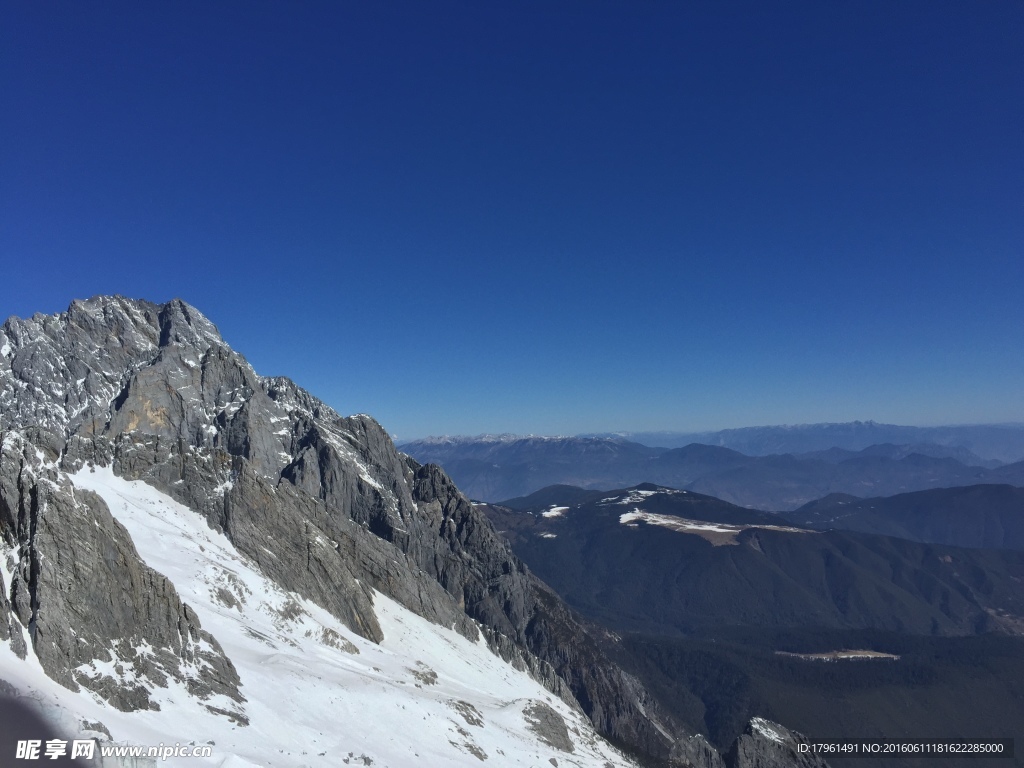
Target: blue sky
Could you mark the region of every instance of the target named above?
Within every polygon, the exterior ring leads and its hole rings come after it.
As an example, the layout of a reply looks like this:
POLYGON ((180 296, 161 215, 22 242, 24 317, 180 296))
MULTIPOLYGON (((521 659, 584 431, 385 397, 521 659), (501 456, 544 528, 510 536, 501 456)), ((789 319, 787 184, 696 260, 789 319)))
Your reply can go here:
POLYGON ((0 316, 62 311, 73 298, 114 292, 159 301, 181 296, 209 316, 261 373, 289 375, 343 412, 369 412, 400 438, 446 433, 699 429, 860 419, 921 424, 1024 421, 1024 4, 1018 0, 826 3, 695 1, 437 2, 8 3, 0 14, 0 316))

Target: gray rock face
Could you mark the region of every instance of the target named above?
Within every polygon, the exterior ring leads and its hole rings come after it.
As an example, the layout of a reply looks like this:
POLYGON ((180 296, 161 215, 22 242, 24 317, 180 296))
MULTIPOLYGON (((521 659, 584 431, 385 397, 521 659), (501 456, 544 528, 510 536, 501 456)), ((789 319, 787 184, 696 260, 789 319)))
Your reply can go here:
POLYGON ((98 498, 74 489, 65 475, 89 464, 109 465, 124 479, 143 480, 200 513, 277 584, 322 606, 362 636, 377 641, 383 637, 372 606, 372 587, 430 620, 475 639, 482 631, 492 650, 586 712, 602 732, 647 753, 666 759, 680 730, 662 717, 641 686, 612 663, 566 606, 515 557, 506 543, 437 466, 422 466, 399 453, 384 430, 368 416, 343 417, 286 378, 262 378, 222 340, 213 324, 178 299, 162 306, 113 296, 74 302, 63 315, 8 320, 0 329, 0 428, 5 436, 0 479, 0 536, 15 560, 0 606, 0 639, 21 637, 24 627, 48 674, 68 686, 86 685, 125 710, 152 706, 146 692, 104 676, 90 660, 109 659, 157 684, 169 677, 186 681, 199 696, 221 692, 240 704, 233 717, 244 718, 235 670, 170 583, 139 560, 129 537, 98 498))
POLYGON ((807 744, 807 740, 801 735, 782 726, 760 718, 753 718, 748 724, 744 733, 737 738, 725 758, 729 768, 828 768, 828 764, 819 756, 801 753, 798 746, 807 744))
POLYGON ((670 764, 674 766, 693 768, 726 768, 725 761, 713 746, 701 735, 697 735, 686 739, 681 739, 673 746, 670 756, 670 764))
POLYGON ((432 465, 419 466, 410 458, 409 465, 416 468, 413 495, 422 510, 434 524, 439 534, 432 542, 432 551, 422 550, 417 554, 423 568, 436 577, 449 593, 457 596, 468 614, 544 663, 564 684, 598 729, 622 742, 637 745, 650 754, 666 757, 674 740, 665 734, 681 731, 665 717, 640 684, 609 660, 591 635, 554 592, 535 577, 511 551, 510 545, 496 533, 483 514, 471 505, 439 467, 432 465))
POLYGON ((558 712, 543 702, 530 702, 523 711, 524 716, 528 723, 531 730, 537 734, 543 743, 565 752, 570 753, 574 752, 575 748, 569 736, 568 730, 564 720, 558 712))
POLYGON ((114 706, 125 711, 157 708, 144 685, 120 679, 142 679, 164 687, 169 677, 179 681, 201 700, 221 693, 240 705, 230 716, 242 721, 238 674, 214 638, 202 629, 192 610, 180 601, 171 582, 141 562, 127 533, 112 517, 104 502, 92 493, 74 489, 58 469, 46 435, 37 432, 32 442, 19 432, 6 431, 0 435, 0 539, 18 555, 10 558, 9 612, 6 623, 10 635, 19 635, 25 627, 46 674, 75 691, 82 685, 100 694, 114 706), (118 677, 96 669, 96 661, 113 664, 118 677))

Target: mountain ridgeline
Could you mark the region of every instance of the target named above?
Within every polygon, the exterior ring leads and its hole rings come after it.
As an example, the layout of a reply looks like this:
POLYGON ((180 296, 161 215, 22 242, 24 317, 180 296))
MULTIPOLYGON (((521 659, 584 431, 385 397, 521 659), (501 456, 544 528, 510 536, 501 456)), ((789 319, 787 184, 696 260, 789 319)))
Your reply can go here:
POLYGON ((729 448, 751 456, 816 453, 837 448, 844 451, 857 452, 876 445, 924 446, 928 455, 935 455, 935 451, 947 451, 937 457, 949 456, 969 465, 985 466, 989 463, 1012 463, 1024 459, 1024 423, 922 427, 888 424, 871 421, 746 427, 709 432, 634 432, 589 435, 595 437, 620 437, 647 445, 675 448, 695 443, 729 448))
POLYGON ((789 518, 811 527, 822 529, 839 529, 897 537, 914 541, 984 549, 1005 549, 1024 550, 1024 488, 1007 485, 976 485, 920 491, 880 498, 861 499, 841 494, 834 494, 812 502, 788 514, 789 518))
POLYGON ((717 497, 735 504, 756 509, 789 511, 835 492, 860 496, 883 496, 932 488, 990 483, 1024 486, 1024 461, 1003 465, 999 461, 982 459, 965 449, 934 444, 877 444, 855 451, 839 448, 796 454, 747 455, 727 447, 694 443, 676 448, 656 448, 615 437, 486 437, 474 438, 433 438, 401 444, 400 448, 420 461, 441 464, 465 493, 476 499, 493 502, 527 495, 545 487, 559 484, 607 490, 649 482, 717 497))
POLYGON ((251 706, 231 657, 166 577, 146 563, 103 499, 74 482, 75 473, 106 466, 125 481, 140 480, 197 513, 276 586, 326 610, 358 636, 377 643, 386 637, 373 598, 378 593, 436 624, 486 644, 510 664, 529 673, 572 707, 582 708, 600 732, 637 755, 687 766, 698 752, 705 764, 720 764, 717 753, 697 750, 689 732, 663 711, 638 682, 609 659, 597 641, 551 589, 537 579, 441 469, 399 454, 383 429, 369 416, 343 417, 286 378, 259 377, 199 311, 178 300, 161 305, 115 297, 76 301, 61 315, 9 319, 0 329, 0 535, 4 582, 0 600, 0 640, 22 659, 33 654, 48 676, 71 690, 86 689, 122 712, 158 710, 153 693, 177 680, 216 714, 244 727, 251 706), (98 664, 110 673, 88 674, 98 664))
POLYGON ((978 707, 998 727, 1018 715, 1016 688, 984 665, 992 657, 1009 669, 1024 669, 1016 638, 1024 626, 1024 553, 956 547, 964 520, 985 506, 989 516, 972 532, 983 546, 1016 547, 1017 480, 1024 466, 979 458, 967 449, 924 441, 821 450, 804 455, 748 456, 721 445, 651 448, 619 438, 435 440, 398 448, 370 416, 342 416, 287 378, 259 376, 200 312, 180 300, 156 304, 116 296, 73 302, 64 314, 6 320, 0 333, 0 689, 60 713, 67 734, 162 734, 166 722, 202 722, 236 766, 264 765, 237 731, 278 729, 276 766, 353 764, 526 765, 564 760, 585 768, 646 765, 703 768, 819 768, 823 760, 797 752, 805 738, 778 722, 837 737, 846 733, 823 699, 822 681, 839 680, 862 721, 885 728, 953 722, 937 706, 871 719, 883 696, 934 683, 936 699, 968 695, 1002 708, 1002 716, 978 707), (800 655, 829 652, 848 641, 918 659, 872 672, 879 686, 865 688, 846 672, 819 672, 800 655), (938 494, 882 514, 841 492, 885 493, 963 482, 963 499, 938 494), (310 712, 327 713, 299 746, 277 711, 301 678, 310 712), (950 503, 940 525, 927 527, 923 510, 950 503), (457 481, 478 498, 509 498, 503 505, 472 504, 457 481), (800 510, 789 518, 747 507, 800 510), (381 753, 344 752, 347 743, 381 753))

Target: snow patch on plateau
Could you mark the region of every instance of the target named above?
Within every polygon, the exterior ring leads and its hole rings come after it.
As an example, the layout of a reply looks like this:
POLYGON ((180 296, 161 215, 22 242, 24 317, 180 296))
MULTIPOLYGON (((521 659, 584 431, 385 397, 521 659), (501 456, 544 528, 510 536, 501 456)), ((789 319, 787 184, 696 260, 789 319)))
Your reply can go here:
POLYGON ((624 496, 614 496, 601 499, 598 504, 606 505, 611 504, 622 505, 637 504, 643 502, 650 497, 657 495, 675 495, 686 494, 688 491, 664 487, 651 490, 632 489, 624 496))
POLYGON ((665 515, 647 512, 637 508, 620 516, 619 521, 622 525, 640 521, 651 525, 655 525, 682 532, 695 532, 699 531, 723 533, 737 533, 743 530, 743 527, 690 520, 669 515, 665 515))
POLYGON ((541 513, 544 518, 552 518, 562 516, 570 509, 566 506, 557 506, 553 505, 547 510, 541 513))
POLYGON ((626 525, 638 522, 642 522, 667 528, 680 532, 705 533, 737 534, 749 528, 798 533, 812 533, 808 530, 790 527, 761 524, 753 524, 737 525, 699 521, 668 515, 652 513, 637 508, 619 516, 619 522, 626 525))

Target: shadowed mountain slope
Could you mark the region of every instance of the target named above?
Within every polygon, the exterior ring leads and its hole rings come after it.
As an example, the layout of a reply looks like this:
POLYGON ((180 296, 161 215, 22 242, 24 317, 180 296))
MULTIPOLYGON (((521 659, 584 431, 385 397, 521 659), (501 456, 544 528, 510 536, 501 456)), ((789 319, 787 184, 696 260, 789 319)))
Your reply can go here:
POLYGON ((964 487, 927 490, 881 498, 861 499, 845 495, 831 495, 808 504, 788 514, 789 518, 814 528, 827 529, 832 528, 893 536, 917 541, 976 548, 1024 550, 1024 489, 1007 485, 977 485, 964 487))
POLYGON ((600 499, 517 511, 494 505, 486 508, 495 525, 509 537, 515 551, 578 610, 617 629, 663 633, 690 632, 722 626, 868 628, 931 635, 961 635, 1014 628, 1024 615, 1024 553, 972 550, 841 531, 821 532, 795 526, 776 515, 744 509, 707 496, 650 485, 608 492, 600 499))
MULTIPOLYGON (((646 684, 672 713, 724 751, 755 716, 786 722, 819 739, 918 738, 925 733, 966 738, 1024 738, 1024 687, 1024 552, 974 550, 843 531, 815 532, 774 514, 745 509, 707 496, 647 484, 592 496, 564 486, 544 489, 533 496, 544 504, 516 509, 498 505, 484 507, 518 553, 579 610, 616 630, 604 639, 610 654, 646 684)), ((901 768, 906 760, 883 757, 856 761, 868 768, 901 768)), ((944 768, 968 768, 974 761, 939 756, 928 761, 944 768)), ((1021 757, 995 761, 992 765, 1022 765, 1021 757)))

